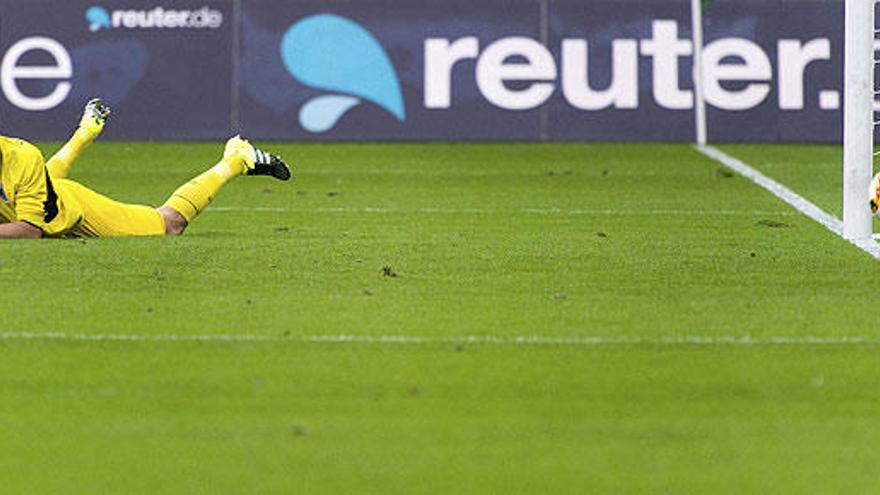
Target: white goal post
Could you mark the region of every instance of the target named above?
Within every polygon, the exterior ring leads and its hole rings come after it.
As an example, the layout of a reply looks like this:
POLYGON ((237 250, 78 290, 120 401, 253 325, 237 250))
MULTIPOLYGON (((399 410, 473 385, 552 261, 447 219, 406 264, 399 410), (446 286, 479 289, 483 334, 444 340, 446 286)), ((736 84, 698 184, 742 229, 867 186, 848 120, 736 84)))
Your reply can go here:
POLYGON ((691 15, 692 35, 693 57, 693 71, 692 78, 694 90, 695 141, 698 146, 705 146, 707 143, 707 130, 706 105, 703 88, 704 77, 703 68, 703 47, 704 45, 703 36, 702 4, 701 0, 691 0, 691 15))
POLYGON ((843 236, 851 241, 872 238, 872 221, 870 209, 868 205, 869 191, 873 171, 873 156, 875 121, 874 112, 875 91, 874 78, 875 64, 875 0, 845 0, 845 22, 844 101, 843 206, 843 236))
MULTIPOLYGON (((875 46, 880 47, 875 38, 880 31, 875 24, 875 7, 878 0, 844 0, 845 15, 844 32, 844 102, 843 209, 842 236, 853 241, 870 240, 873 236, 872 216, 869 205, 869 190, 873 172, 874 144, 874 132, 878 123, 875 119, 875 100, 880 93, 875 86, 875 70, 878 63, 875 46)), ((695 141, 698 146, 706 145, 706 120, 702 66, 703 30, 701 0, 690 0, 693 32, 695 119, 695 141)))

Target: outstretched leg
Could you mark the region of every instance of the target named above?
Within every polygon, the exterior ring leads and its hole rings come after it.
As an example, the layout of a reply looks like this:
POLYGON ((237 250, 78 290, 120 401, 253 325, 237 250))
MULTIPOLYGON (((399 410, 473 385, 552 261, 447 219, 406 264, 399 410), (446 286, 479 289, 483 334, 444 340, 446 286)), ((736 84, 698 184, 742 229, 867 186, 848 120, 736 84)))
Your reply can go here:
POLYGON ((79 126, 71 138, 46 164, 51 179, 61 179, 67 176, 70 168, 77 157, 101 134, 106 120, 110 113, 109 108, 98 99, 92 99, 86 105, 79 126))
POLYGON ((257 149, 245 140, 236 136, 227 141, 223 157, 220 162, 207 171, 196 177, 176 190, 162 207, 158 208, 166 223, 166 235, 179 235, 208 205, 227 182, 241 175, 266 175, 287 181, 290 177, 290 169, 280 158, 257 149))

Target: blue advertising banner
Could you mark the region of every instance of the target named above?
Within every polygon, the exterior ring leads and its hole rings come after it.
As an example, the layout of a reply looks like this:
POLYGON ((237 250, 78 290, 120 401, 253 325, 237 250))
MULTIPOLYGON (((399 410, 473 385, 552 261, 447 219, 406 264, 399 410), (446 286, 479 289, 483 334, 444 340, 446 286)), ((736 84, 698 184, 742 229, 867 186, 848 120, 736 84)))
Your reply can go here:
POLYGON ((596 140, 692 140, 694 133, 692 82, 690 75, 692 64, 685 54, 690 54, 690 2, 651 2, 629 3, 625 9, 615 0, 601 0, 587 4, 576 2, 560 2, 551 4, 549 20, 549 47, 559 66, 557 92, 546 104, 550 112, 546 134, 553 140, 583 140, 586 136, 596 140))
POLYGON ((233 38, 232 1, 179 0, 155 5, 135 0, 113 0, 97 4, 88 1, 14 0, 15 8, 7 8, 11 0, 0 0, 0 128, 0 132, 36 139, 63 139, 75 128, 84 103, 91 97, 99 96, 109 103, 118 117, 107 130, 108 139, 212 139, 229 133, 232 100, 233 38))
POLYGON ((507 37, 538 37, 539 15, 536 2, 470 1, 423 3, 377 0, 329 4, 325 1, 295 2, 279 0, 244 2, 242 20, 242 128, 249 133, 274 138, 397 139, 536 139, 540 132, 539 111, 513 112, 498 108, 480 95, 475 83, 476 48, 507 37), (444 42, 466 39, 451 51, 444 42), (426 51, 430 60, 443 56, 443 60, 426 67, 426 51), (452 51, 457 50, 460 61, 453 67, 452 51), (428 98, 451 100, 456 100, 425 104, 428 98))
MULTIPOLYGON (((35 139, 61 139, 71 131, 84 101, 100 95, 113 106, 117 117, 105 136, 110 139, 221 139, 238 132, 257 139, 318 140, 631 140, 691 141, 694 133, 690 3, 682 0, 421 0, 177 0, 173 2, 122 0, 80 1, 0 0, 0 132, 35 139)), ((842 2, 715 0, 705 14, 704 78, 711 141, 840 141, 842 98, 842 2)))
POLYGON ((706 51, 704 61, 714 77, 707 77, 707 91, 709 139, 729 141, 795 141, 841 142, 842 138, 843 76, 843 2, 716 2, 708 10, 706 20, 706 51))

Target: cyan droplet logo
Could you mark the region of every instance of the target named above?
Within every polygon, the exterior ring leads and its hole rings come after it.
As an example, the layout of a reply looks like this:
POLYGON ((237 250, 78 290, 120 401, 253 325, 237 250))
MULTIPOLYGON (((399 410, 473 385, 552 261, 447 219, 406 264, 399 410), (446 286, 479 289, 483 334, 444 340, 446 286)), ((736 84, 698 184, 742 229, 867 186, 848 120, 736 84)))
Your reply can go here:
POLYGON ((107 10, 98 6, 93 6, 86 10, 85 18, 89 25, 90 32, 96 32, 102 28, 111 29, 111 20, 107 10))
POLYGON ((369 101, 385 109, 400 121, 405 121, 405 111, 402 93, 395 70, 384 49, 375 37, 355 22, 335 14, 319 14, 302 19, 291 26, 282 37, 281 54, 284 65, 291 75, 304 85, 340 94, 319 96, 310 100, 300 109, 299 120, 304 129, 314 133, 325 132, 333 128, 346 112, 361 103, 361 99, 369 101))

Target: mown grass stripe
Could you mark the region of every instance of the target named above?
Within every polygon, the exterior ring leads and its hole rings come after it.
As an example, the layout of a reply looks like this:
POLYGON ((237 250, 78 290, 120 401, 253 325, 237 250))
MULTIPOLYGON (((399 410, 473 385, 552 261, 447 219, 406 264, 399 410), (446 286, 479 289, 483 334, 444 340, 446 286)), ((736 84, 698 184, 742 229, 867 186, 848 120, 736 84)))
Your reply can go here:
POLYGON ((225 207, 211 207, 207 211, 220 212, 318 213, 397 214, 512 214, 560 215, 575 216, 754 216, 794 216, 798 213, 787 211, 744 210, 697 210, 656 209, 634 210, 604 209, 582 209, 568 210, 552 208, 529 208, 508 210, 498 209, 463 208, 427 208, 409 209, 374 207, 318 207, 312 208, 278 207, 248 207, 229 206, 225 207))
POLYGON ((466 336, 430 336, 333 334, 329 335, 298 335, 294 334, 282 336, 251 334, 152 334, 99 333, 35 332, 0 332, 0 340, 12 341, 43 340, 103 342, 295 342, 352 344, 458 344, 507 345, 605 346, 634 345, 657 346, 777 346, 784 345, 803 346, 880 345, 880 337, 854 336, 825 337, 813 336, 641 336, 545 336, 541 335, 505 336, 478 335, 466 336))

